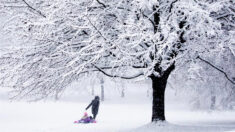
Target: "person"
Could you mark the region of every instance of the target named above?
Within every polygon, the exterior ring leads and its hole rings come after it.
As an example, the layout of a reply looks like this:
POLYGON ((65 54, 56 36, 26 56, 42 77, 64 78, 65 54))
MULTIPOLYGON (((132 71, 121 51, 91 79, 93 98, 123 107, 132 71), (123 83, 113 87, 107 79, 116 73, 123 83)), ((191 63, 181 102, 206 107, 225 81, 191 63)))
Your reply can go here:
POLYGON ((92 106, 91 111, 92 109, 93 119, 95 119, 98 113, 99 108, 100 100, 99 96, 95 96, 95 97, 92 101, 86 108, 86 110, 90 108, 90 106, 92 106))
POLYGON ((85 112, 83 117, 81 118, 82 119, 77 122, 82 123, 90 123, 91 119, 90 116, 89 118, 87 112, 85 112))
POLYGON ((81 119, 85 119, 88 118, 88 115, 86 111, 81 119))
POLYGON ((95 123, 97 122, 93 119, 92 118, 91 116, 88 116, 87 112, 85 112, 83 117, 79 120, 78 121, 74 121, 74 123, 95 123))

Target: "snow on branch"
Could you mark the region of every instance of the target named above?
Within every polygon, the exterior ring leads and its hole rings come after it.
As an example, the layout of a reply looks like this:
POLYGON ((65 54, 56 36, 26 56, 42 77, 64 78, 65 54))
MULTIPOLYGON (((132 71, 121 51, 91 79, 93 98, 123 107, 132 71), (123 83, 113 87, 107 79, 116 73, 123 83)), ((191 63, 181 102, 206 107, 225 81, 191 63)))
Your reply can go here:
POLYGON ((34 8, 27 2, 25 1, 27 0, 22 0, 27 6, 29 8, 36 12, 41 16, 45 18, 47 17, 40 11, 34 8))

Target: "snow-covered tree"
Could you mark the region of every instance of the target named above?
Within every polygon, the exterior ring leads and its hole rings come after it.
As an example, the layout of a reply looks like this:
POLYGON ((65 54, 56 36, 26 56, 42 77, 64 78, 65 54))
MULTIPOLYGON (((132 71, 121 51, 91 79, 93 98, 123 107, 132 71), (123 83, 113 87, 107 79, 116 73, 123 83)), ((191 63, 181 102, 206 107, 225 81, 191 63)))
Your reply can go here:
POLYGON ((192 98, 188 100, 193 107, 191 108, 197 109, 212 110, 231 109, 234 105, 235 99, 234 97, 235 87, 233 83, 225 77, 225 74, 231 78, 231 80, 235 76, 233 71, 235 63, 234 62, 234 56, 229 49, 225 48, 220 51, 213 54, 209 57, 208 56, 206 62, 203 60, 197 59, 190 63, 185 64, 188 70, 186 72, 184 68, 176 70, 170 79, 171 83, 175 84, 174 88, 177 88, 177 96, 186 96, 192 98), (180 81, 185 83, 176 83, 180 81), (190 74, 186 77, 185 74, 190 74))
MULTIPOLYGON (((219 52, 223 49, 229 49, 234 54, 234 18, 234 2, 230 0, 219 1, 187 0, 81 0, 77 1, 73 0, 5 0, 1 4, 0 10, 11 14, 11 17, 4 28, 16 39, 18 43, 22 43, 19 49, 13 50, 9 50, 9 53, 2 55, 0 60, 1 70, 0 81, 3 86, 8 86, 13 87, 14 98, 19 98, 30 96, 36 99, 40 99, 59 94, 72 82, 83 75, 85 73, 98 71, 110 77, 118 77, 124 79, 143 79, 149 77, 152 81, 153 96, 152 121, 165 121, 164 99, 164 95, 168 77, 175 68, 175 65, 187 69, 183 64, 199 58, 204 59, 210 58, 212 54, 219 52), (221 19, 217 16, 224 17, 220 14, 216 13, 221 10, 225 11, 230 18, 221 19)), ((228 78, 233 83, 230 76, 228 78)))
MULTIPOLYGON (((234 68, 235 63, 234 50, 234 39, 229 37, 228 41, 230 41, 227 46, 222 45, 218 48, 211 47, 207 51, 208 54, 203 53, 204 59, 198 56, 196 60, 189 60, 190 63, 184 63, 184 67, 189 70, 181 69, 176 71, 176 75, 173 77, 178 79, 171 79, 174 83, 178 81, 183 81, 183 84, 178 83, 176 87, 181 91, 185 90, 189 93, 191 92, 192 101, 196 109, 226 109, 231 108, 235 101, 234 98, 234 79, 235 75, 234 68), (185 77, 184 74, 191 74, 185 77)), ((231 2, 208 1, 204 1, 204 3, 212 5, 213 9, 209 15, 221 24, 221 30, 226 34, 228 33, 232 35, 234 34, 234 25, 235 21, 234 14, 234 5, 233 7, 234 2, 230 1, 231 2), (217 8, 218 6, 223 8, 217 8)))

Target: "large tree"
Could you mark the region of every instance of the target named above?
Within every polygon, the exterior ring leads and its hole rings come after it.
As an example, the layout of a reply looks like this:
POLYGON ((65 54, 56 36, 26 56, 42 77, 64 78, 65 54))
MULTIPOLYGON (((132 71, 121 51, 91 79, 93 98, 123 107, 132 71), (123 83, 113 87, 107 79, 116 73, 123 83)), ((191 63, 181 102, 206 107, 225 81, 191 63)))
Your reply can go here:
MULTIPOLYGON (((5 0, 2 4, 1 10, 12 14, 5 28, 16 39, 18 43, 22 43, 19 49, 13 50, 9 50, 9 53, 2 55, 0 60, 1 70, 0 81, 3 86, 7 85, 14 88, 14 98, 30 97, 36 99, 40 99, 59 94, 70 84, 85 73, 92 72, 101 72, 110 77, 118 77, 124 79, 144 78, 149 77, 152 81, 153 96, 152 117, 152 121, 165 121, 164 96, 168 78, 177 65, 198 58, 206 58, 219 51, 223 48, 229 48, 234 54, 234 37, 234 29, 228 30, 223 28, 224 21, 218 20, 216 12, 225 8, 227 15, 234 20, 234 3, 230 0, 221 1, 181 0, 78 0, 80 1, 68 0, 63 1, 57 0, 5 0)), ((234 21, 226 21, 227 25, 234 26, 234 21)), ((227 18, 227 16, 220 16, 223 18, 227 18)))

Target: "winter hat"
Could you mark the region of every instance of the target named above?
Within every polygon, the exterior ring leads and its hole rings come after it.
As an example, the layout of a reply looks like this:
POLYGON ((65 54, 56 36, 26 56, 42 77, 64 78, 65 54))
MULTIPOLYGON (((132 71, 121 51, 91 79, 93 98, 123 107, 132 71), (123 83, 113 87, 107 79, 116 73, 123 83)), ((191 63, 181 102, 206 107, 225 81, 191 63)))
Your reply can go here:
POLYGON ((98 100, 100 99, 99 96, 95 96, 95 99, 98 100))

